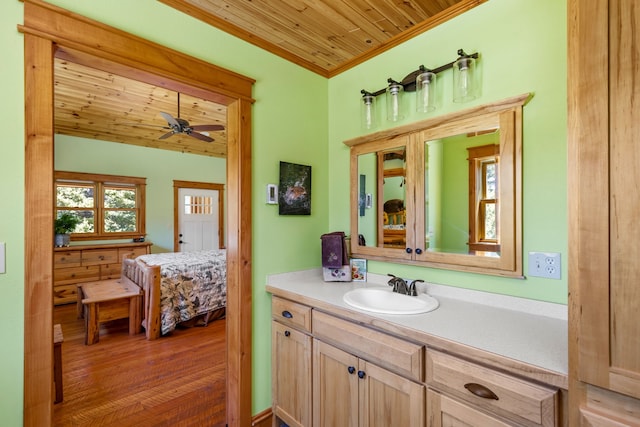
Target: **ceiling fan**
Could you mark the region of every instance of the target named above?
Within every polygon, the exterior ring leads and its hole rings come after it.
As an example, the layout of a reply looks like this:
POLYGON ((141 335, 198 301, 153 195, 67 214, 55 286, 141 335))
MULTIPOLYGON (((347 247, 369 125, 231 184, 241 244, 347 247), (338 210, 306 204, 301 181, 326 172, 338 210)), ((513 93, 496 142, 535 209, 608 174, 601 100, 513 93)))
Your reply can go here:
POLYGON ((175 119, 171 114, 164 112, 160 112, 163 118, 167 121, 170 131, 159 137, 159 139, 165 139, 176 134, 184 134, 206 142, 212 142, 214 139, 200 132, 205 131, 217 131, 226 129, 223 125, 216 124, 204 125, 190 125, 187 120, 180 118, 180 94, 178 91, 178 103, 177 116, 175 119))

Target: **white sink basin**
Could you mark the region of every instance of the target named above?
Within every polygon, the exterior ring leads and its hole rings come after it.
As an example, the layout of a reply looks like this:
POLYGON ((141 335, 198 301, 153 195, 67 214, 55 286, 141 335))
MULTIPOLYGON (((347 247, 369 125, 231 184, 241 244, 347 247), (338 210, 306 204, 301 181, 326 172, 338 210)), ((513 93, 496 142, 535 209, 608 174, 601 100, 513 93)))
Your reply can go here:
POLYGON ((392 287, 369 287, 355 289, 346 293, 343 298, 344 302, 353 307, 367 311, 384 314, 399 314, 403 315, 427 313, 438 308, 439 304, 436 299, 426 294, 420 294, 417 296, 409 296, 392 292, 392 287))

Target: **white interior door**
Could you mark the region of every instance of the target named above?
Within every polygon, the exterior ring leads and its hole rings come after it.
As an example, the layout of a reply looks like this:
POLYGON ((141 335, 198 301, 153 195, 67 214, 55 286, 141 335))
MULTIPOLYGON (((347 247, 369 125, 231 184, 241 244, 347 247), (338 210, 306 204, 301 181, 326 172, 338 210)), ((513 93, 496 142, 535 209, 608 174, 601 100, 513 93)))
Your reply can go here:
POLYGON ((186 252, 202 250, 217 249, 220 247, 219 225, 219 194, 218 190, 212 190, 189 188, 179 188, 178 198, 179 202, 178 213, 178 220, 179 252, 186 252))

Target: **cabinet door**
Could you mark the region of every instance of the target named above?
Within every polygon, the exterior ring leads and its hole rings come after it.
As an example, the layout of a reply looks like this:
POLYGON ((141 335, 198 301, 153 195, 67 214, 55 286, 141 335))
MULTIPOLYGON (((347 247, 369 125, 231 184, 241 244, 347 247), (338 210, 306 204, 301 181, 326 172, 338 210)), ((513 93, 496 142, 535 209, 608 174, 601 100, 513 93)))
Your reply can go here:
POLYGON ((313 416, 314 420, 314 427, 358 427, 358 358, 321 341, 314 340, 313 378, 314 400, 313 416))
POLYGON ((277 322, 272 322, 272 379, 273 409, 275 416, 279 418, 292 427, 307 427, 311 425, 311 410, 312 406, 311 393, 311 359, 312 337, 277 322))
POLYGON ((390 372, 371 363, 360 361, 360 371, 364 372, 364 378, 360 380, 360 427, 382 427, 395 426, 418 427, 424 426, 425 414, 425 387, 390 372))
POLYGON ((427 427, 506 427, 510 425, 477 410, 465 404, 429 389, 427 392, 427 405, 429 409, 429 413, 427 427))
POLYGON ((570 236, 571 245, 569 278, 573 324, 572 329, 578 336, 569 339, 578 345, 571 353, 579 364, 577 380, 640 399, 640 324, 637 319, 640 308, 640 288, 637 283, 640 275, 640 253, 638 219, 640 200, 637 195, 640 178, 638 167, 640 155, 637 145, 640 135, 640 115, 636 106, 640 95, 637 61, 626 61, 621 52, 637 52, 640 47, 637 30, 640 26, 640 11, 636 0, 598 1, 593 0, 571 6, 570 13, 579 19, 571 30, 580 29, 569 47, 569 53, 588 49, 593 62, 583 58, 576 62, 573 75, 580 77, 570 87, 570 117, 569 172, 570 182, 577 183, 570 199, 570 236), (596 92, 585 89, 595 87, 596 82, 608 82, 596 92), (578 68, 593 70, 588 76, 578 72, 578 68), (608 121, 592 120, 597 117, 608 117, 608 121))

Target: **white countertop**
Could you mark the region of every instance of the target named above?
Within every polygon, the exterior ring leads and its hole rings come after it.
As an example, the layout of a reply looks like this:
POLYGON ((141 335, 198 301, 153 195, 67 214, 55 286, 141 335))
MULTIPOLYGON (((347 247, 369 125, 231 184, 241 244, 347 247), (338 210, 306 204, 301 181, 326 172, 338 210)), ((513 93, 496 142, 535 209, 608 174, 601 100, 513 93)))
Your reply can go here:
POLYGON ((413 339, 424 336, 427 341, 432 337, 474 348, 558 374, 561 383, 566 380, 568 368, 567 306, 439 285, 425 284, 420 289, 437 298, 440 304, 439 308, 429 313, 408 315, 391 315, 379 314, 357 309, 344 302, 343 297, 346 292, 359 287, 387 285, 388 276, 369 274, 366 282, 324 282, 320 269, 295 272, 271 275, 267 279, 267 291, 285 297, 299 296, 306 303, 328 311, 335 309, 337 315, 353 316, 354 320, 372 319, 372 324, 383 329, 396 325, 401 330, 410 332, 413 339), (376 318, 383 321, 376 324, 376 318))

